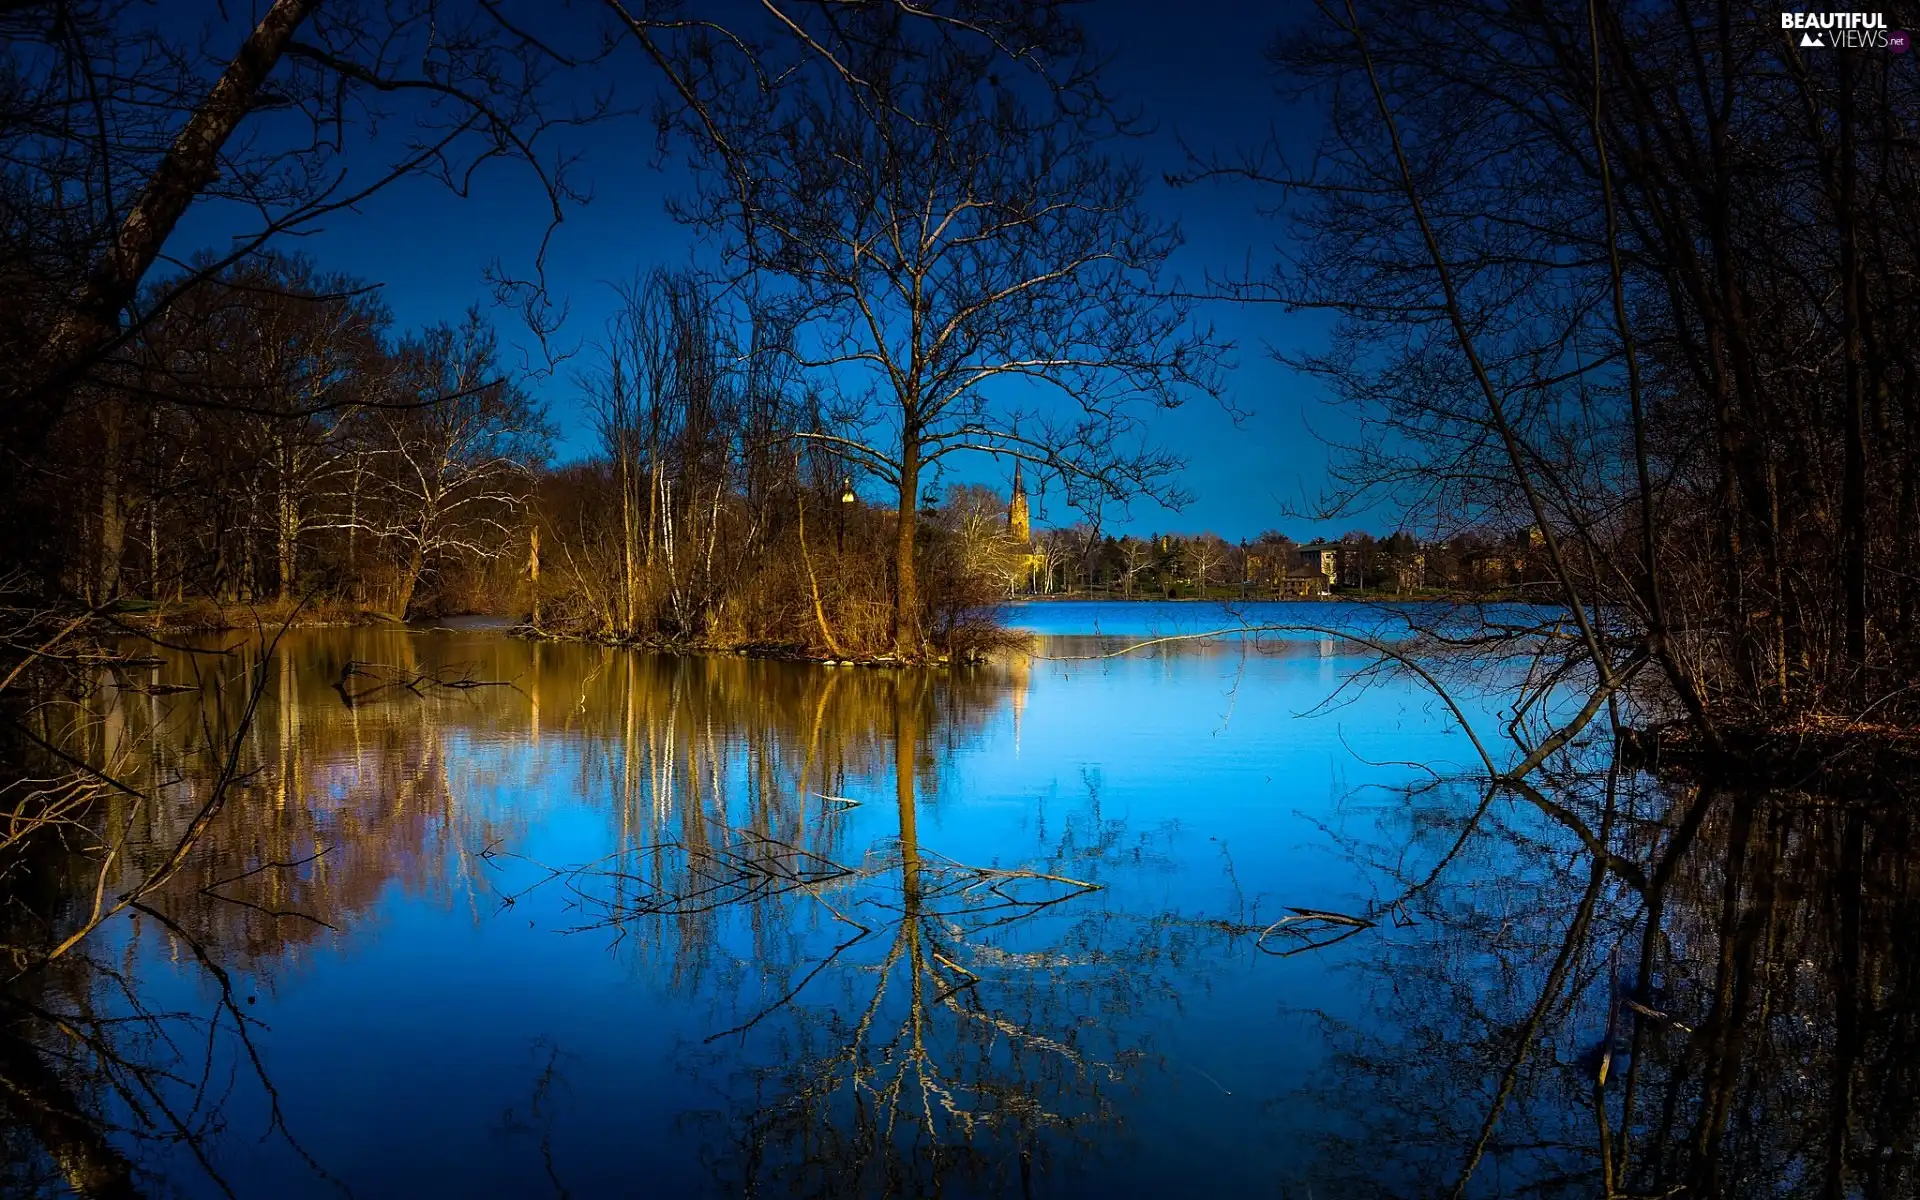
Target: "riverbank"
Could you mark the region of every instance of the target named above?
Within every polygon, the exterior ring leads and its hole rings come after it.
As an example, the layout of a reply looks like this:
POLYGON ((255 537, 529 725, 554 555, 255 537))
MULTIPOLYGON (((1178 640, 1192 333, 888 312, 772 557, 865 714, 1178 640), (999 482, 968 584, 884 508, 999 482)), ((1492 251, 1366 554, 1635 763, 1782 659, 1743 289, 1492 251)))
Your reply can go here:
POLYGON ((1829 798, 1867 801, 1904 799, 1911 794, 1911 780, 1920 777, 1920 729, 1887 723, 1870 723, 1835 717, 1807 716, 1790 726, 1774 729, 1721 731, 1722 744, 1716 747, 1692 727, 1677 723, 1642 736, 1627 750, 1637 764, 1661 773, 1684 775, 1690 779, 1763 790, 1802 792, 1829 798))
POLYGON ((630 637, 535 627, 521 622, 505 630, 510 636, 537 641, 592 644, 673 654, 707 654, 802 662, 839 667, 886 667, 968 665, 985 663, 993 651, 1024 647, 1034 636, 1023 629, 998 628, 989 637, 974 636, 963 646, 917 659, 904 659, 892 653, 862 654, 829 651, 811 644, 762 642, 744 643, 695 639, 674 639, 646 636, 630 637))
MULTIPOLYGON (((520 615, 473 613, 438 613, 409 620, 369 606, 341 600, 226 602, 198 598, 178 601, 123 600, 102 617, 102 624, 154 636, 198 633, 392 624, 428 625, 442 621, 482 617, 494 619, 518 635, 638 647, 669 652, 745 653, 756 656, 827 661, 838 659, 882 661, 894 658, 889 654, 834 654, 812 643, 748 643, 725 638, 679 639, 650 636, 624 637, 548 624, 535 631, 520 615)), ((1306 606, 1347 603, 1376 604, 1499 603, 1504 597, 1450 593, 1430 589, 1402 595, 1344 591, 1320 597, 1248 597, 1214 588, 1209 594, 1168 597, 1060 593, 1012 597, 997 607, 1002 611, 1028 606, 1108 605, 1140 612, 1155 606, 1178 606, 1182 611, 1214 606, 1227 610, 1250 605, 1306 606)), ((961 653, 1002 649, 1024 640, 1025 632, 1015 625, 969 628, 961 653)))
POLYGON ((338 627, 405 623, 396 616, 351 602, 327 600, 273 600, 251 603, 191 599, 171 602, 123 601, 102 616, 101 624, 125 631, 156 636, 237 631, 272 630, 284 627, 301 628, 338 627))
POLYGON ((650 635, 622 636, 555 625, 532 626, 519 617, 478 613, 442 614, 405 621, 390 613, 348 602, 334 600, 243 603, 197 599, 174 602, 129 601, 116 606, 97 620, 98 632, 106 637, 124 633, 153 638, 235 632, 272 632, 285 628, 367 627, 393 625, 423 630, 480 621, 496 625, 503 634, 531 640, 586 643, 674 654, 711 654, 809 662, 837 666, 887 666, 984 663, 992 652, 1026 645, 1030 634, 994 623, 982 623, 969 628, 963 643, 951 645, 922 659, 903 659, 889 652, 865 653, 796 642, 753 642, 722 638, 673 638, 650 635))

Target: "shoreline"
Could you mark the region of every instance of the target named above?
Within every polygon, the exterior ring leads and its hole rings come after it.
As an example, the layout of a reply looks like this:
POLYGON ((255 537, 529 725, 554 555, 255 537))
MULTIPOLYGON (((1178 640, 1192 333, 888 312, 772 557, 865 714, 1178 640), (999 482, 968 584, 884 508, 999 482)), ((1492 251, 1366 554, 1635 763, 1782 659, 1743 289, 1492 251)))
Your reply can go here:
POLYGON ((1185 596, 1179 597, 1048 594, 1010 597, 1003 604, 1101 603, 1128 604, 1287 604, 1343 603, 1388 604, 1479 603, 1539 603, 1518 594, 1437 592, 1425 595, 1409 596, 1360 592, 1343 592, 1314 597, 1260 596, 1185 596))
MULTIPOLYGON (((149 603, 101 614, 89 621, 93 637, 160 640, 171 636, 230 633, 267 634, 284 629, 392 628, 409 632, 484 632, 529 641, 588 644, 674 655, 736 657, 840 667, 899 669, 967 667, 987 664, 1004 651, 1034 650, 1041 639, 1052 637, 1137 638, 1113 631, 1051 632, 1004 624, 987 643, 918 658, 901 658, 892 654, 834 654, 803 643, 737 643, 645 637, 621 637, 530 626, 524 618, 493 613, 458 613, 405 621, 383 611, 331 602, 286 605, 276 601, 250 604, 199 601, 149 603), (463 630, 439 621, 477 621, 463 630)), ((1882 799, 1888 778, 1904 778, 1920 767, 1920 733, 1904 727, 1858 725, 1818 719, 1774 729, 1727 729, 1728 744, 1716 750, 1684 727, 1665 723, 1640 731, 1627 753, 1638 765, 1659 775, 1730 780, 1757 787, 1815 790, 1849 797, 1882 799)), ((1123 606, 1352 603, 1371 605, 1528 602, 1517 598, 1445 596, 1415 598, 1332 596, 1315 600, 1115 597, 1051 595, 1015 598, 994 606, 1001 610, 1071 603, 1123 606)))
POLYGON ((104 613, 90 622, 98 634, 111 637, 159 638, 222 633, 269 633, 285 629, 327 629, 391 627, 414 632, 467 632, 440 622, 481 619, 488 623, 469 627, 525 640, 591 644, 672 654, 732 656, 836 666, 890 668, 977 665, 988 661, 991 651, 1026 643, 1034 634, 1011 629, 991 645, 933 654, 921 659, 902 659, 890 653, 871 655, 830 654, 801 643, 738 643, 646 637, 622 637, 531 626, 523 616, 476 612, 443 614, 407 621, 380 610, 325 604, 289 608, 276 602, 253 604, 188 601, 145 605, 133 610, 104 613))

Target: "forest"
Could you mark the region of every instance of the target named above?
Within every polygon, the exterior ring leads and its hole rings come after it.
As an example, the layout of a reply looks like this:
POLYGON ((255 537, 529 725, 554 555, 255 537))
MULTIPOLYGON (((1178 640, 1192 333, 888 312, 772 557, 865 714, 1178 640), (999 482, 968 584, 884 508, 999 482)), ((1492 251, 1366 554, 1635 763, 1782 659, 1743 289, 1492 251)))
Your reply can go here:
MULTIPOLYGON (((83 604, 164 628, 219 628, 262 620, 416 619, 473 612, 513 616, 539 632, 713 647, 749 645, 876 649, 891 645, 884 522, 856 502, 846 468, 796 435, 819 424, 811 399, 769 366, 777 360, 735 346, 702 285, 690 275, 651 275, 634 288, 593 362, 569 381, 592 414, 596 445, 585 458, 556 463, 552 420, 503 353, 500 334, 480 309, 422 331, 399 332, 370 284, 322 273, 309 259, 267 256, 198 281, 144 325, 91 393, 59 427, 39 468, 76 485, 44 493, 36 575, 83 604)), ((976 562, 970 570, 937 508, 916 559, 929 584, 921 621, 943 647, 965 649, 970 625, 985 634, 996 581, 976 562)))

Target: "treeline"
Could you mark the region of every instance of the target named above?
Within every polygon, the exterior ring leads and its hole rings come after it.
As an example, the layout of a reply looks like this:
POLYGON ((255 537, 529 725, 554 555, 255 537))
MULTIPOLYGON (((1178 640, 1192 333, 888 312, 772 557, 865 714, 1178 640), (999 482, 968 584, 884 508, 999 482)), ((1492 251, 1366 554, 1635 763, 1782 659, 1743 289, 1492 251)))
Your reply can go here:
MULTIPOLYGON (((39 520, 15 532, 30 542, 37 573, 91 607, 164 605, 163 623, 234 621, 233 605, 334 616, 366 611, 407 619, 476 611, 527 618, 543 632, 672 644, 785 646, 837 654, 876 654, 891 646, 895 515, 870 508, 855 492, 871 480, 801 432, 821 427, 818 396, 802 388, 767 319, 733 320, 694 275, 658 273, 632 286, 568 393, 593 420, 587 456, 557 467, 547 411, 503 358, 499 338, 481 314, 403 334, 369 285, 323 272, 305 258, 268 256, 206 277, 161 304, 114 363, 88 384, 34 468, 45 483, 39 520)), ((916 532, 921 628, 944 650, 977 645, 992 629, 984 608, 1002 592, 1001 580, 961 553, 949 509, 929 505, 916 532)))
POLYGON ((126 348, 80 389, 44 452, 23 464, 37 476, 38 520, 16 528, 39 582, 53 581, 91 607, 127 600, 248 604, 338 601, 402 615, 484 606, 501 599, 488 566, 524 542, 525 514, 551 438, 542 408, 503 366, 498 337, 480 314, 402 334, 369 285, 322 272, 305 258, 268 256, 206 276, 160 303, 126 348))
POLYGON ((1016 567, 1011 586, 1015 592, 1133 598, 1237 597, 1246 599, 1305 598, 1342 591, 1378 593, 1391 596, 1515 594, 1553 597, 1550 573, 1536 533, 1471 530, 1443 541, 1422 540, 1401 529, 1381 536, 1355 529, 1333 540, 1300 541, 1273 529, 1234 543, 1215 533, 1112 536, 1085 522, 1035 532, 1030 560, 1016 567))

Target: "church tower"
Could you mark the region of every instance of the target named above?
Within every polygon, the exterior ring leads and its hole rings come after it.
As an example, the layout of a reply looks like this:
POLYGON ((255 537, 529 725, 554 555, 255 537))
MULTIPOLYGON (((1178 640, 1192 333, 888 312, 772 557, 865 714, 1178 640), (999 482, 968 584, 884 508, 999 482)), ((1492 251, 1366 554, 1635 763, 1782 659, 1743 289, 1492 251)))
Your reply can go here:
POLYGON ((1031 542, 1029 507, 1027 495, 1023 486, 1021 464, 1016 459, 1008 516, 1008 531, 1010 538, 1018 544, 1025 545, 1031 542))

